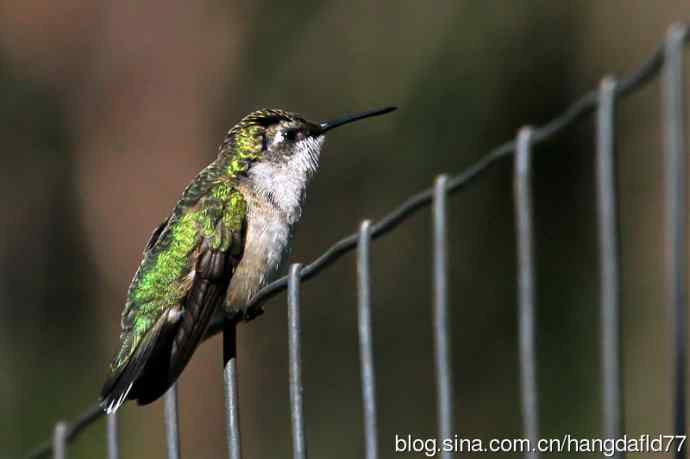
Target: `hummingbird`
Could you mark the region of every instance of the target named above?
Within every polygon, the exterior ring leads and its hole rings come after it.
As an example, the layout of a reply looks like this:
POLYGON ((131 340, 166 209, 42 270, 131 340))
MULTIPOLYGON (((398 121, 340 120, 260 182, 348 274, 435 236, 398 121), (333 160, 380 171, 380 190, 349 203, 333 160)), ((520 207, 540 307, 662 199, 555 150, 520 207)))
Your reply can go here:
POLYGON ((101 406, 109 414, 114 412, 127 400, 135 400, 141 405, 151 403, 164 394, 181 374, 204 335, 214 315, 223 314, 237 322, 250 320, 253 316, 246 307, 253 295, 276 276, 289 249, 295 226, 301 216, 306 189, 317 168, 326 133, 332 129, 359 120, 392 112, 396 107, 388 107, 317 123, 308 121, 298 114, 278 109, 261 109, 247 115, 228 131, 215 160, 202 170, 184 190, 171 213, 153 232, 146 243, 141 263, 130 284, 121 318, 120 348, 113 360, 101 392, 101 406))

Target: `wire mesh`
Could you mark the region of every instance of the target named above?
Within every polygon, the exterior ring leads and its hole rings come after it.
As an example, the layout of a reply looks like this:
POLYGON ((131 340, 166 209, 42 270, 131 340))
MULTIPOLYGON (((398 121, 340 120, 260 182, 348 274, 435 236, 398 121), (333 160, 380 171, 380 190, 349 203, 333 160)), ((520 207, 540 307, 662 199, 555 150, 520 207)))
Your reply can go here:
MULTIPOLYGON (((605 438, 619 438, 623 432, 623 415, 620 340, 620 311, 619 245, 618 212, 617 208, 614 134, 615 96, 616 81, 610 77, 605 77, 600 84, 600 105, 597 114, 596 161, 597 195, 598 204, 597 209, 599 236, 601 329, 603 428, 605 438)), ((624 457, 623 452, 617 452, 615 457, 624 457)))
POLYGON ((373 344, 371 318, 371 262, 370 255, 371 233, 371 224, 370 220, 364 220, 360 227, 357 255, 358 322, 359 347, 361 370, 361 378, 364 420, 365 459, 376 459, 378 455, 377 417, 373 344))
MULTIPOLYGON (((663 83, 663 94, 665 134, 666 190, 666 242, 667 280, 669 311, 673 332, 673 385, 674 429, 676 435, 685 435, 687 431, 686 401, 687 397, 686 381, 687 365, 687 308, 688 304, 687 281, 688 270, 687 263, 688 244, 687 235, 687 162, 685 148, 683 106, 683 45, 688 37, 688 28, 677 23, 669 29, 664 49, 666 64, 663 83)), ((684 443, 676 452, 676 458, 685 458, 686 448, 684 443)))
POLYGON ((178 410, 178 403, 177 384, 174 384, 166 393, 164 397, 164 417, 166 438, 167 454, 168 459, 180 459, 179 419, 178 410))
POLYGON ((297 263, 290 267, 287 297, 288 311, 288 338, 289 360, 289 388, 292 431, 293 455, 294 459, 306 459, 307 453, 304 422, 301 343, 300 296, 300 273, 301 265, 297 263))
MULTIPOLYGON (((537 444, 539 411, 538 403, 536 342, 535 311, 535 276, 533 221, 531 180, 532 128, 526 127, 519 130, 514 166, 514 185, 516 224, 518 272, 518 338, 523 428, 526 436, 533 446, 537 444)), ((540 454, 534 449, 526 452, 526 458, 537 459, 540 454)))
POLYGON ((66 459, 67 451, 67 441, 68 427, 66 423, 61 421, 55 425, 53 435, 53 453, 55 459, 66 459))
POLYGON ((223 342, 224 382, 224 388, 226 407, 226 426, 228 459, 241 459, 241 444, 239 410, 239 396, 237 366, 237 349, 236 322, 228 318, 224 319, 223 342))
POLYGON ((112 413, 106 417, 107 421, 107 427, 106 425, 107 435, 107 454, 108 459, 119 459, 120 455, 119 450, 119 422, 117 413, 112 413))
MULTIPOLYGON (((454 423, 453 414, 452 374, 451 369, 449 315, 448 306, 448 292, 447 227, 447 188, 448 178, 445 174, 436 178, 434 186, 432 214, 433 226, 433 242, 432 246, 433 254, 433 325, 435 373, 436 377, 438 437, 442 439, 451 438, 454 423)), ((445 450, 441 451, 441 459, 447 459, 451 458, 451 451, 445 450)))

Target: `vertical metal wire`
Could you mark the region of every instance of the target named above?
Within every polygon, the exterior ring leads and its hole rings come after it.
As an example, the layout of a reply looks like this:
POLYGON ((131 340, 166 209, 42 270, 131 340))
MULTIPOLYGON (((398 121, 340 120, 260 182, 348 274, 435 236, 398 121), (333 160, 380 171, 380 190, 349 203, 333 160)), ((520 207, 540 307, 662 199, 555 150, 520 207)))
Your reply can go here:
MULTIPOLYGON (((687 362, 687 280, 688 270, 687 261, 688 251, 687 228, 687 163, 683 130, 684 124, 683 101, 683 56, 682 51, 686 30, 683 25, 675 24, 668 31, 665 49, 665 61, 663 86, 665 127, 666 205, 666 239, 667 281, 669 312, 673 329, 673 392, 674 430, 676 435, 686 435, 686 382, 687 362)), ((686 449, 683 443, 683 448, 675 453, 677 458, 684 458, 686 449)))
POLYGON ((55 424, 53 435, 53 459, 66 459, 67 431, 67 423, 62 421, 55 424))
MULTIPOLYGON (((452 438, 453 420, 453 404, 450 343, 447 273, 448 268, 447 251, 447 226, 446 209, 447 183, 448 179, 446 175, 439 175, 435 181, 432 208, 433 230, 433 319, 437 400, 438 428, 440 441, 452 438)), ((439 456, 443 459, 451 459, 451 451, 443 450, 439 456)))
POLYGON ((360 227, 357 251, 358 323, 360 359, 361 367, 361 378, 363 403, 365 438, 365 459, 376 459, 378 455, 377 422, 377 414, 375 392, 375 380, 371 323, 371 295, 370 260, 371 224, 370 220, 364 220, 360 227))
MULTIPOLYGON (((620 342, 621 344, 620 319, 619 237, 616 186, 615 150, 615 101, 616 81, 609 76, 601 81, 599 92, 599 105, 597 115, 597 135, 596 139, 597 153, 596 165, 597 177, 598 219, 600 262, 600 284, 602 376, 603 422, 605 438, 620 438, 623 433, 623 411, 620 342)), ((624 451, 616 451, 616 457, 625 457, 624 451)))
POLYGON ((539 413, 536 370, 537 371, 535 316, 535 275, 533 241, 532 208, 531 175, 531 150, 532 128, 526 127, 520 130, 518 134, 514 168, 514 186, 516 221, 518 273, 518 298, 519 354, 521 389, 523 427, 525 434, 530 441, 532 448, 525 453, 525 457, 535 459, 540 456, 535 447, 538 441, 539 413))
POLYGON ((225 318, 223 332, 224 385, 226 418, 226 444, 228 452, 229 459, 241 459, 241 444, 239 410, 239 400, 237 366, 237 350, 236 321, 225 318))
POLYGON ((167 449, 168 455, 168 459, 180 459, 179 421, 178 406, 177 383, 176 383, 165 393, 164 404, 164 411, 166 438, 167 449))
POLYGON ((293 454, 294 459, 306 459, 307 453, 304 427, 302 369, 301 362, 301 334, 300 311, 300 274, 301 266, 298 262, 290 266, 287 291, 288 307, 289 370, 289 388, 292 432, 293 454))
POLYGON ((107 430, 107 454, 108 459, 119 459, 119 429, 118 416, 117 412, 115 412, 106 416, 107 430))

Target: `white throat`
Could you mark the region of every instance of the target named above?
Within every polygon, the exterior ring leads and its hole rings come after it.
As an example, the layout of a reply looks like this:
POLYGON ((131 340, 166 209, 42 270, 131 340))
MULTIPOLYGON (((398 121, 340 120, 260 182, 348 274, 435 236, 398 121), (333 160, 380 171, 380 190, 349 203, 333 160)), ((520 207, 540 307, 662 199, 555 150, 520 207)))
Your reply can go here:
POLYGON ((324 141, 324 136, 314 138, 309 137, 295 144, 295 152, 283 162, 270 162, 266 161, 255 164, 251 167, 248 173, 252 190, 259 199, 265 200, 274 206, 287 219, 287 223, 291 225, 299 220, 307 186, 311 178, 318 169, 320 151, 324 141))

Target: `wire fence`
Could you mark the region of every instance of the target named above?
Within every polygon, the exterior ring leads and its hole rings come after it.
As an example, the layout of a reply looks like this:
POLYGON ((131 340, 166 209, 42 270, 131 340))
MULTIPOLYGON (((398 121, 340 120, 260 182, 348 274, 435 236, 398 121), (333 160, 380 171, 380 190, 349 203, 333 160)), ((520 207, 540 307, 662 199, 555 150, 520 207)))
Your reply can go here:
MULTIPOLYGON (((460 174, 438 176, 432 187, 414 195, 375 223, 365 220, 358 231, 336 242, 309 265, 292 264, 288 275, 273 282, 258 292, 249 306, 254 315, 260 314, 263 302, 287 290, 289 381, 293 458, 306 459, 308 450, 304 431, 302 369, 301 363, 300 284, 309 280, 347 253, 357 249, 358 326, 364 423, 365 458, 378 458, 376 390, 373 356, 371 314, 370 243, 391 231, 420 209, 432 205, 433 245, 433 322, 438 438, 451 438, 454 419, 451 368, 448 296, 447 217, 446 203, 448 195, 464 189, 502 158, 514 154, 514 205, 516 221, 518 280, 518 327, 520 380, 524 436, 535 445, 539 435, 539 394, 536 375, 537 364, 535 315, 536 287, 531 179, 531 158, 533 149, 596 111, 596 181, 601 290, 601 332, 603 420, 604 438, 618 438, 624 433, 621 366, 618 202, 616 196, 615 142, 615 115, 618 101, 638 90, 663 72, 663 114, 665 181, 665 247, 668 313, 673 327, 672 351, 673 359, 673 417, 674 435, 685 435, 687 430, 687 310, 688 304, 687 167, 683 89, 683 49, 690 39, 690 30, 686 24, 674 24, 669 29, 664 42, 636 72, 620 80, 605 76, 598 88, 587 93, 554 119, 540 127, 522 127, 515 139, 498 146, 460 174)), ((207 338, 222 331, 228 458, 242 458, 239 422, 236 330, 233 322, 221 320, 210 325, 207 338)), ((61 421, 55 424, 52 438, 28 454, 28 458, 52 457, 66 459, 69 445, 105 414, 96 404, 71 423, 61 421)), ((164 417, 168 458, 180 459, 180 451, 177 389, 175 385, 166 393, 164 417)), ((120 458, 117 414, 107 415, 106 432, 108 459, 120 458)), ((684 443, 675 454, 676 459, 687 457, 684 443)), ((525 453, 525 458, 536 459, 540 454, 534 450, 525 453)), ((448 459, 451 453, 445 450, 440 457, 448 459)))

